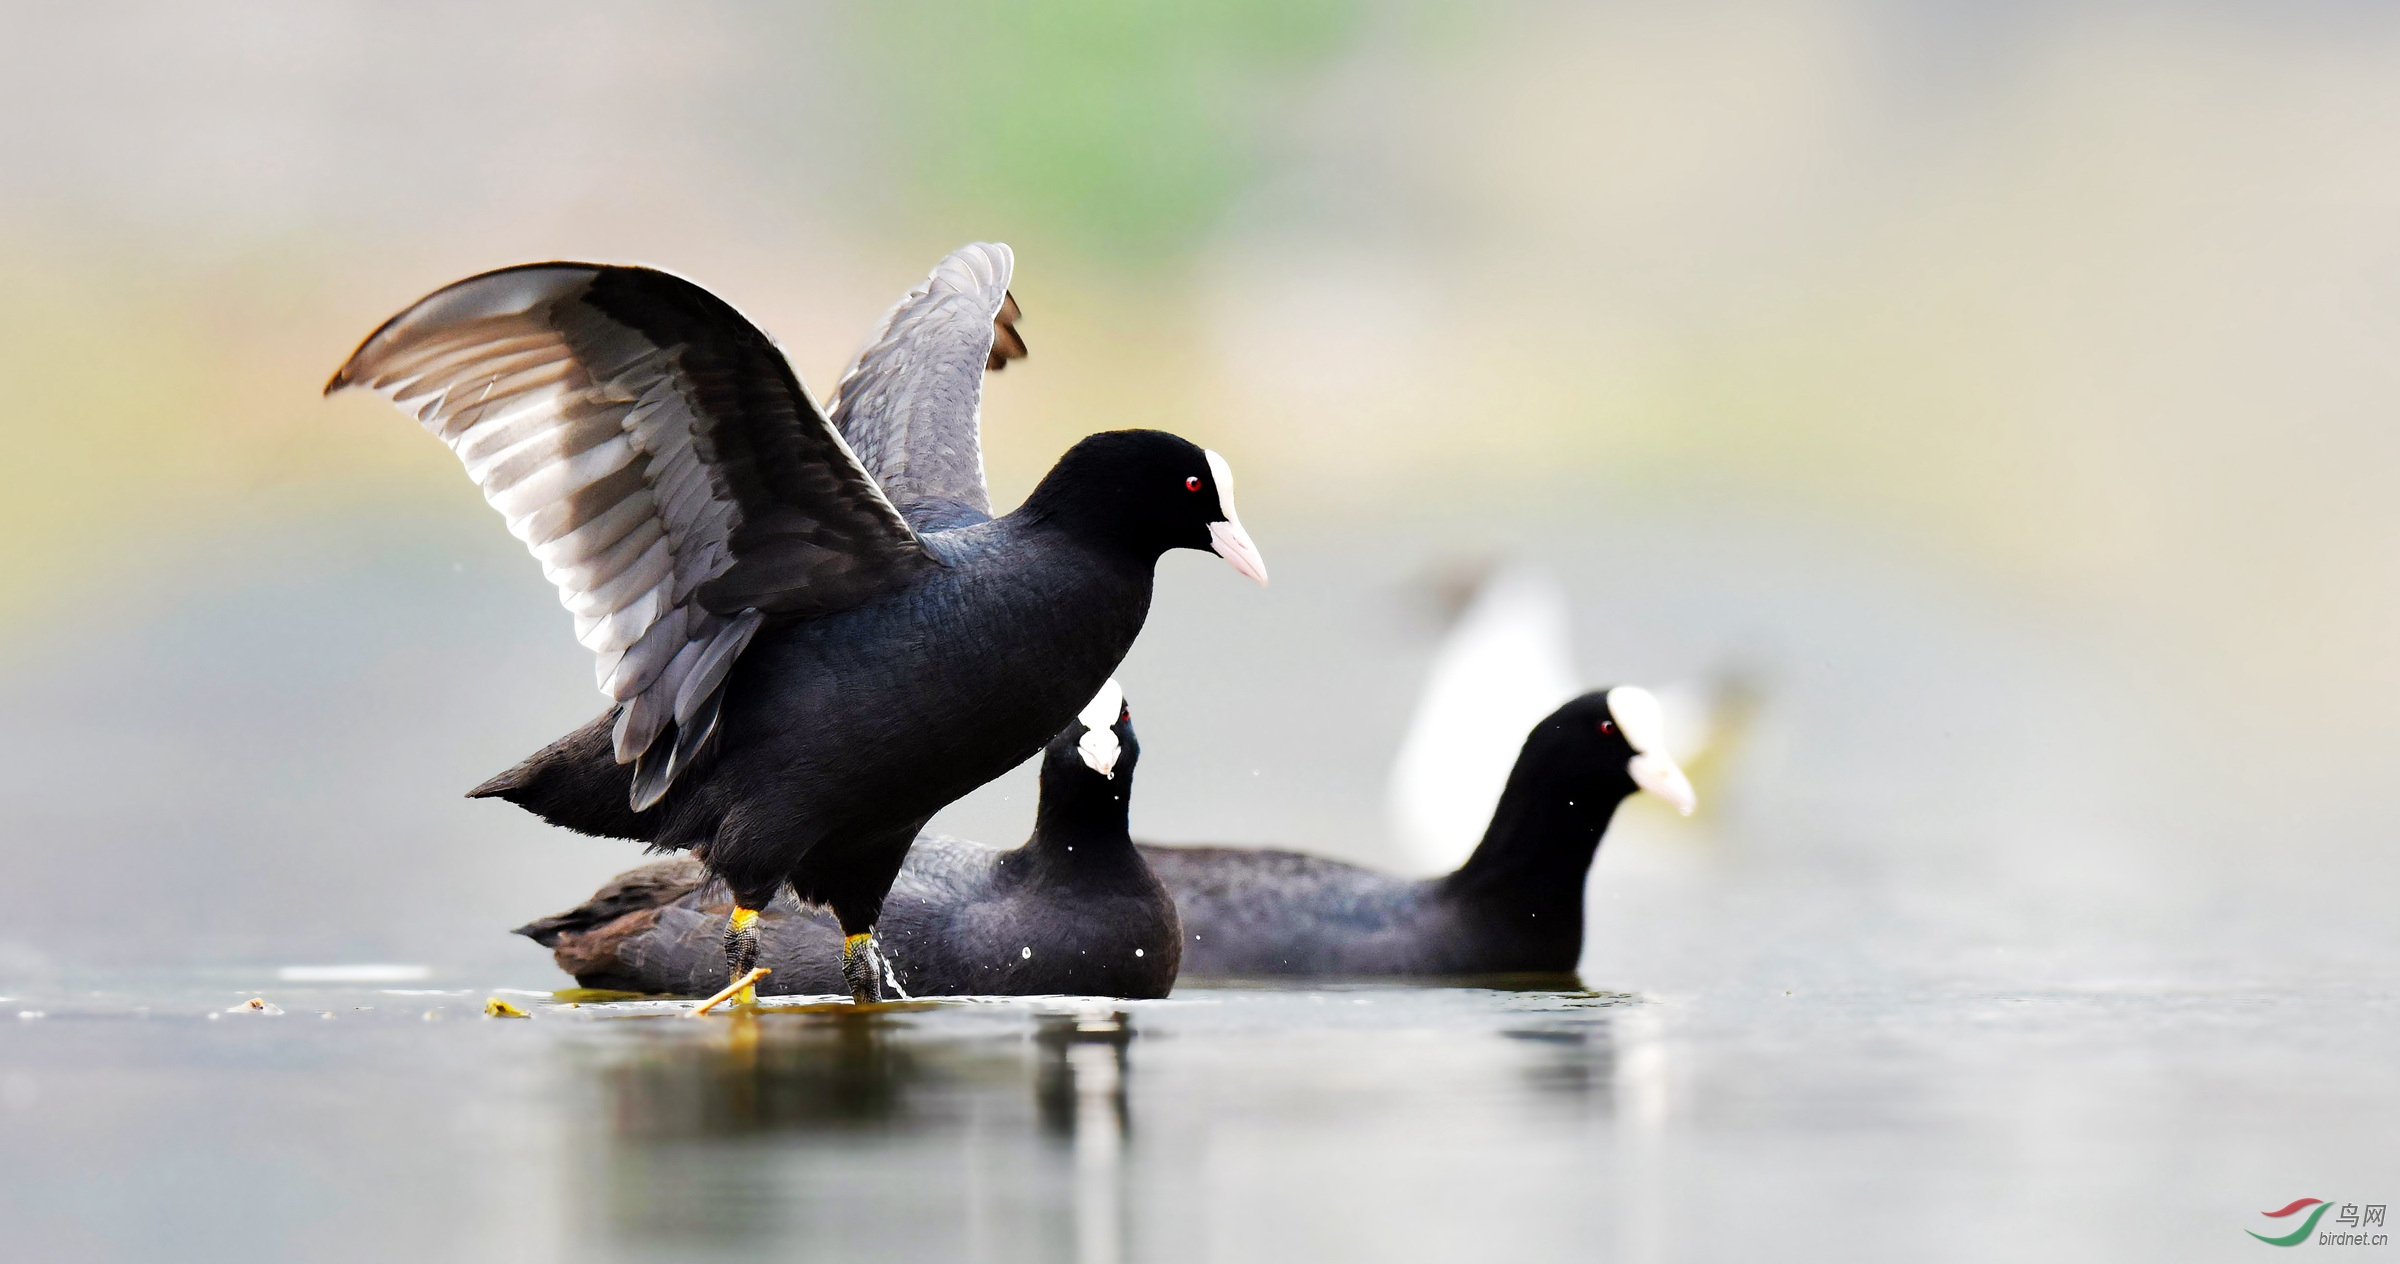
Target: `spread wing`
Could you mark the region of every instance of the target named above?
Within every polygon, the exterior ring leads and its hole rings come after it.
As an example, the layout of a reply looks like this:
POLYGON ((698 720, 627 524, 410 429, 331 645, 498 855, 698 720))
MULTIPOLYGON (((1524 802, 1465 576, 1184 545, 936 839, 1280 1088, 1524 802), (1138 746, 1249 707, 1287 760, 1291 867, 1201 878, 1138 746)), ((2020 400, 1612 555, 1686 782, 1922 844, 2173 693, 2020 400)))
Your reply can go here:
POLYGON ((637 812, 657 800, 712 733, 726 673, 766 617, 804 618, 845 609, 887 589, 928 560, 921 542, 819 412, 777 346, 733 308, 690 281, 647 268, 555 263, 508 268, 454 283, 417 302, 371 335, 326 386, 327 394, 356 385, 388 397, 445 442, 557 586, 581 643, 596 653, 600 691, 621 704, 612 740, 618 763, 639 761, 632 798, 637 812), (671 747, 653 748, 672 729, 671 747))
POLYGON ((864 465, 918 530, 933 530, 991 517, 980 445, 980 397, 984 375, 1028 354, 1014 327, 1020 315, 1009 289, 1014 254, 1002 243, 972 243, 946 256, 930 275, 889 310, 840 383, 831 418, 864 465))

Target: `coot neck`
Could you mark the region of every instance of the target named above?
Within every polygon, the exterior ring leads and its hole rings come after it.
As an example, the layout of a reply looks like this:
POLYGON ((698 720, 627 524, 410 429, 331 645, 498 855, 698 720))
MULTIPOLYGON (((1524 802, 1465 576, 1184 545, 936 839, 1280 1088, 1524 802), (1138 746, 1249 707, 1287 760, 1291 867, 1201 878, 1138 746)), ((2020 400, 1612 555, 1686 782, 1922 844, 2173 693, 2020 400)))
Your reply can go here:
POLYGON ((1587 774, 1568 775, 1536 767, 1540 760, 1522 760, 1511 775, 1482 841, 1463 867, 1441 882, 1446 894, 1503 916, 1521 931, 1543 939, 1565 936, 1580 944, 1586 876, 1615 810, 1631 790, 1598 784, 1587 774))
POLYGON ((1045 766, 1033 836, 1021 851, 1043 876, 1060 877, 1071 875, 1086 878, 1141 866, 1129 837, 1130 770, 1121 770, 1102 787, 1091 785, 1093 775, 1080 769, 1060 775, 1077 779, 1074 785, 1063 788, 1045 766))
POLYGON ((1116 490, 1063 479, 1054 471, 1011 516, 1025 529, 1068 539, 1084 551, 1130 573, 1150 574, 1170 544, 1154 537, 1154 533, 1116 490))

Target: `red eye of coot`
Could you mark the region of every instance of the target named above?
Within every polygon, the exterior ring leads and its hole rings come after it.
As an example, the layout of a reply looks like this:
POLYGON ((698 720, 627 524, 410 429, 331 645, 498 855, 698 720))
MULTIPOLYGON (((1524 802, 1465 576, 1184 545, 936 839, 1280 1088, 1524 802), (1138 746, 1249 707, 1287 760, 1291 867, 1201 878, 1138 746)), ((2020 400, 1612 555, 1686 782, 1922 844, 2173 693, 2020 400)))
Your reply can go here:
POLYGON ((1188 491, 1196 492, 1200 490, 1202 485, 1202 480, 1197 476, 1188 476, 1183 482, 1188 491))
POLYGON ((1614 734, 1614 726, 1611 721, 1604 719, 1597 722, 1597 731, 1604 735, 1614 734))

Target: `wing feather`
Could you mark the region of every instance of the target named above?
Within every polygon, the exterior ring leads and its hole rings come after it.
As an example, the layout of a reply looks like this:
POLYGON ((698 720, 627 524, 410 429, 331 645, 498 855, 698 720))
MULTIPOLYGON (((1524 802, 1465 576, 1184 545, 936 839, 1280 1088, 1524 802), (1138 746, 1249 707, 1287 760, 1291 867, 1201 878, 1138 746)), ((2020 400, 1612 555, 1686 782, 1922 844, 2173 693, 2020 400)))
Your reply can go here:
POLYGON ((650 489, 645 487, 633 491, 592 519, 546 542, 532 546, 531 551, 548 573, 552 570, 575 566, 602 555, 631 533, 656 522, 658 508, 650 489))
POLYGON ((691 664, 689 676, 680 682, 675 696, 674 715, 678 721, 688 720, 707 696, 714 694, 763 620, 757 612, 749 612, 728 622, 711 639, 691 664))
POLYGON ((944 258, 924 281, 907 293, 886 314, 841 381, 831 415, 844 438, 909 519, 922 530, 991 516, 980 443, 980 401, 983 375, 1027 354, 1015 324, 1021 317, 1010 290, 1014 253, 998 243, 972 243, 944 258))
POLYGON ((562 604, 575 613, 598 613, 616 606, 578 606, 598 595, 599 590, 629 572, 646 553, 668 542, 661 521, 654 514, 604 551, 583 562, 562 566, 544 565, 545 578, 560 589, 562 604))
POLYGON ((847 608, 886 590, 929 560, 919 539, 813 402, 773 342, 729 306, 692 283, 651 269, 560 263, 513 268, 468 279, 431 294, 374 332, 328 384, 327 393, 355 385, 385 395, 446 443, 557 588, 581 643, 594 651, 598 686, 621 705, 612 738, 618 762, 637 762, 633 808, 648 808, 705 749, 732 666, 768 616, 807 618, 847 608), (672 730, 672 747, 652 753, 672 730))

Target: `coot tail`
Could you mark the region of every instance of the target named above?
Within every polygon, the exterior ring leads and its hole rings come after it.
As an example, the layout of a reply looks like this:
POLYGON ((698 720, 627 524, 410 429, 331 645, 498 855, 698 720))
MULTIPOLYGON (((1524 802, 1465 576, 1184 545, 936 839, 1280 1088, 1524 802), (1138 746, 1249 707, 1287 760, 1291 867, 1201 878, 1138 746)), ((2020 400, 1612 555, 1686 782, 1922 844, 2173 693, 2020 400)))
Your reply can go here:
POLYGON ((589 835, 647 840, 662 817, 656 813, 635 813, 628 803, 634 768, 615 762, 610 750, 614 713, 606 713, 468 792, 470 798, 501 798, 554 824, 589 835))

